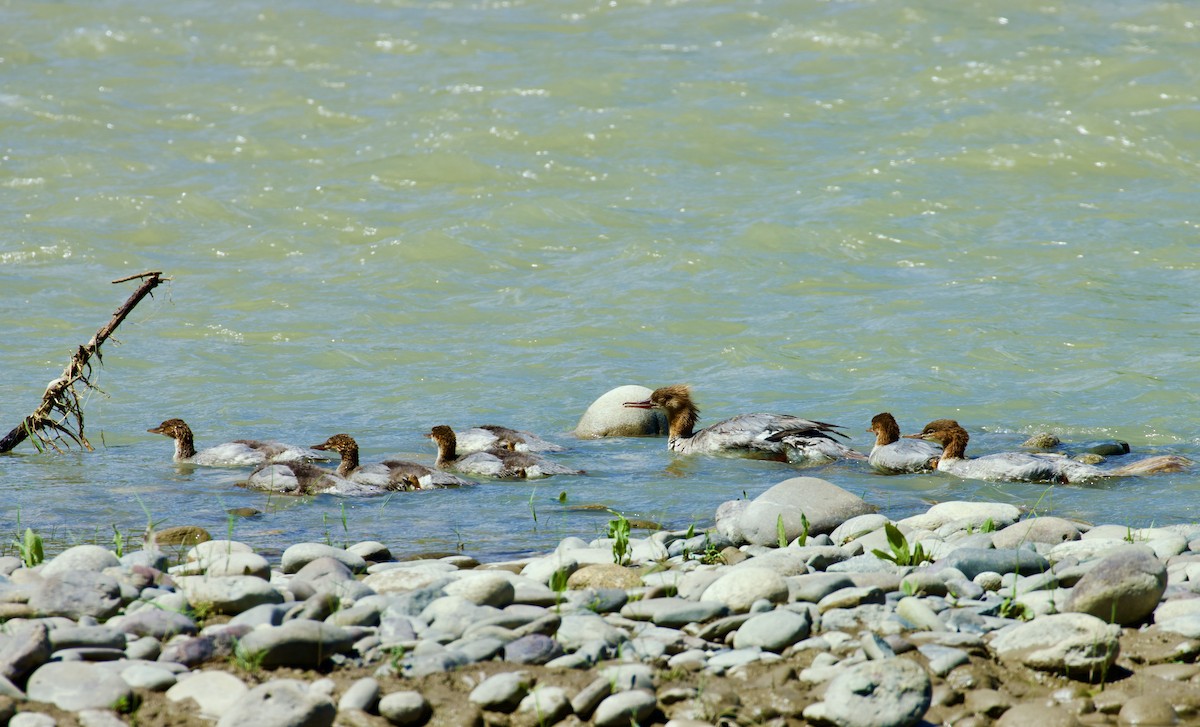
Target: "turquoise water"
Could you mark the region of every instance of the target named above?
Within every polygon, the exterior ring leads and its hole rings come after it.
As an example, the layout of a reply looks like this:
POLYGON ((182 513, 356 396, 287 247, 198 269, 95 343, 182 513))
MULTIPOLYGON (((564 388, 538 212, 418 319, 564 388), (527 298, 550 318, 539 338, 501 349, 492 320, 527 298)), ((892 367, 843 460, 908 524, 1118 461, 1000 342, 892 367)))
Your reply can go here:
MULTIPOLYGON (((97 3, 1 2, 0 235, 0 426, 6 431, 35 406, 45 385, 134 288, 108 281, 153 268, 173 278, 119 328, 86 409, 94 453, 40 454, 27 445, 0 459, 1 534, 29 524, 65 543, 103 541, 146 525, 196 524, 269 550, 300 540, 382 539, 399 552, 458 549, 494 559, 549 548, 562 536, 601 534, 610 515, 573 508, 592 503, 675 527, 707 524, 720 501, 756 494, 798 470, 778 463, 673 457, 661 439, 576 442, 567 434, 592 399, 617 384, 692 383, 707 423, 745 411, 780 411, 842 424, 864 451, 871 415, 891 410, 907 431, 947 415, 968 426, 976 455, 1018 445, 1028 434, 1050 429, 1069 442, 1124 438, 1140 453, 1182 453, 1200 461, 1197 214, 1200 15, 1186 2, 1009 3, 873 2, 440 2, 155 3, 117 0, 97 3), (589 475, 366 500, 282 500, 236 488, 239 472, 176 468, 168 441, 144 430, 176 415, 193 425, 199 446, 248 435, 311 444, 339 431, 353 434, 369 459, 398 454, 432 462, 429 426, 499 423, 528 428, 573 446, 564 459, 589 475), (231 521, 225 510, 246 505, 264 514, 231 521)), ((998 499, 1090 521, 1143 525, 1196 520, 1199 470, 1083 488, 970 483, 939 476, 881 477, 844 464, 806 470, 860 494, 897 518, 944 499, 998 499)))

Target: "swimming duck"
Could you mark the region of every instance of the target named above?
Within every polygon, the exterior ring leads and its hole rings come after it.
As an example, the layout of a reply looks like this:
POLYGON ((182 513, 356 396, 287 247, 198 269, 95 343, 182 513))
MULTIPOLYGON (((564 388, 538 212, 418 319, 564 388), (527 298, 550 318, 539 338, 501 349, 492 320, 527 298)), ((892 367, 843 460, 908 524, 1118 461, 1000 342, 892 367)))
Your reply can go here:
POLYGON ((699 453, 732 455, 797 463, 818 463, 841 459, 867 459, 864 455, 838 442, 830 435, 847 436, 837 431, 837 425, 785 415, 756 413, 738 415, 695 432, 694 427, 700 412, 691 397, 690 387, 686 385, 671 385, 655 389, 647 400, 623 403, 625 407, 664 410, 668 423, 668 449, 683 454, 699 453))
POLYGON ((501 449, 519 452, 556 452, 565 451, 565 447, 548 441, 529 432, 496 425, 481 425, 456 432, 458 453, 465 455, 478 451, 497 450, 501 449))
POLYGON ((255 469, 240 485, 249 489, 259 490, 287 495, 337 494, 347 496, 369 496, 383 494, 387 490, 377 486, 361 484, 345 478, 325 468, 312 463, 296 461, 280 463, 266 463, 255 469))
POLYGON ((1066 484, 1117 476, 1141 475, 1180 471, 1191 464, 1190 460, 1176 455, 1164 455, 1146 458, 1119 468, 1110 469, 1082 463, 1061 455, 1014 452, 997 453, 969 459, 964 453, 970 436, 955 420, 941 419, 928 423, 921 433, 908 437, 940 441, 943 445, 943 451, 937 463, 937 469, 965 479, 997 481, 1050 482, 1066 484))
POLYGON ((146 430, 150 433, 162 434, 175 440, 174 461, 200 466, 238 466, 259 465, 270 462, 300 462, 327 459, 322 455, 306 448, 269 441, 237 440, 212 447, 197 452, 194 446, 193 432, 182 419, 174 418, 162 422, 159 426, 146 430))
POLYGON ((376 464, 360 465, 358 445, 352 437, 346 434, 336 434, 311 449, 337 452, 341 458, 336 475, 360 484, 378 487, 388 490, 431 489, 477 484, 470 480, 411 461, 390 459, 376 464))
POLYGON ((437 467, 472 475, 509 479, 522 479, 544 477, 561 474, 584 474, 583 470, 577 470, 552 462, 531 452, 521 452, 504 449, 496 449, 460 455, 457 450, 457 438, 455 433, 448 425, 437 425, 427 435, 438 447, 437 467))
POLYGON ((882 474, 897 474, 934 471, 943 449, 923 439, 902 438, 900 429, 892 414, 885 412, 872 417, 870 428, 865 431, 876 434, 876 441, 868 457, 868 461, 871 467, 882 474))

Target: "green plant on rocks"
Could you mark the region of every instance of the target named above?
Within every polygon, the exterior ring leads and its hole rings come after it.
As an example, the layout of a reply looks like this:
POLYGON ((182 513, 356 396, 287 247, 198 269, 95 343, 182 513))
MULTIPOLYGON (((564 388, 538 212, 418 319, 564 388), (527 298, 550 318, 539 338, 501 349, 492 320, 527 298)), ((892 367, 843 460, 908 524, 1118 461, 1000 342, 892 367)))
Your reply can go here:
POLYGON ((630 525, 624 515, 612 510, 608 511, 617 517, 609 522, 608 531, 608 537, 613 539, 612 550, 616 565, 625 565, 629 557, 629 541, 630 525))
POLYGON ((22 540, 14 542, 20 553, 20 557, 24 567, 29 568, 39 565, 44 561, 44 551, 42 538, 31 528, 26 527, 22 540))
POLYGON ((929 554, 925 552, 922 545, 918 542, 911 547, 903 533, 896 526, 889 522, 884 527, 891 553, 887 553, 876 548, 872 551, 878 558, 892 562, 899 566, 915 566, 932 560, 929 554))

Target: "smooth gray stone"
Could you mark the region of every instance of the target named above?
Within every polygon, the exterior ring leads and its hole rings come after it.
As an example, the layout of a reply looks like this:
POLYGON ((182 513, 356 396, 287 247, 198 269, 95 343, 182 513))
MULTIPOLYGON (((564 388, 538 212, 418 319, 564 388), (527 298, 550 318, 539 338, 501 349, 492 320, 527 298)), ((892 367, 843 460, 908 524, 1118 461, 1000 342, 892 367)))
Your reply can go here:
POLYGON ((194 709, 186 700, 193 700, 198 708, 200 717, 214 720, 218 719, 230 709, 240 698, 248 692, 248 687, 238 678, 227 672, 216 670, 207 670, 196 673, 167 690, 166 697, 173 702, 178 702, 188 705, 188 709, 194 709))
POLYGON ((384 645, 393 645, 416 640, 417 635, 414 617, 398 615, 389 615, 385 613, 380 620, 379 629, 379 635, 384 645))
POLYGON ((630 401, 645 401, 653 391, 641 385, 623 385, 611 389, 599 397, 584 411, 573 433, 582 440, 607 437, 662 436, 667 434, 666 416, 659 410, 623 407, 624 403, 630 401))
MULTIPOLYGON (((914 661, 899 657, 880 661, 869 661, 850 667, 834 678, 827 686, 821 705, 825 716, 841 727, 897 727, 915 725, 929 708, 932 696, 931 681, 925 670, 914 661)), ((805 717, 811 716, 806 708, 805 717)))
POLYGON ((608 678, 600 677, 591 682, 572 698, 571 705, 574 712, 580 719, 587 720, 592 714, 601 701, 612 693, 612 683, 608 678))
POLYGON ((882 528, 889 522, 888 518, 878 513, 872 513, 858 516, 848 519, 831 532, 830 536, 834 544, 841 545, 882 528))
POLYGON ((697 637, 706 641, 718 642, 723 643, 726 635, 738 629, 748 620, 758 614, 745 613, 722 618, 707 624, 697 632, 697 637))
POLYGON ((425 722, 431 711, 430 705, 423 695, 414 691, 401 691, 387 694, 379 702, 379 713, 394 725, 404 725, 421 724, 425 722))
POLYGON ((1038 617, 1027 623, 1022 623, 1000 633, 989 643, 990 650, 1001 659, 1017 661, 1033 669, 1058 673, 1082 679, 1100 679, 1115 660, 1119 651, 1120 626, 1107 624, 1094 616, 1078 613, 1064 613, 1038 617))
POLYGON ((490 660, 503 652, 505 645, 516 639, 503 640, 499 638, 483 636, 478 638, 464 639, 449 645, 451 649, 461 654, 468 663, 472 663, 490 660))
POLYGON ((95 662, 114 661, 125 659, 126 655, 124 649, 99 647, 77 647, 58 650, 52 653, 51 661, 84 661, 95 662))
POLYGON ((611 690, 614 692, 638 689, 653 691, 655 687, 653 669, 645 664, 629 663, 606 667, 600 671, 600 675, 609 680, 611 690))
POLYGON ((88 616, 104 621, 117 614, 121 606, 121 591, 117 580, 108 575, 88 570, 57 571, 43 578, 41 583, 30 596, 29 605, 39 616, 62 616, 76 620, 88 616))
POLYGON ((759 647, 764 650, 779 653, 789 646, 809 636, 812 624, 807 614, 802 614, 784 609, 778 609, 749 618, 738 630, 732 643, 735 649, 759 647))
POLYGON ((704 554, 707 549, 713 548, 719 551, 734 544, 728 538, 715 531, 704 534, 696 535, 691 538, 680 538, 673 541, 668 545, 668 556, 673 557, 682 556, 685 552, 691 554, 694 558, 704 554))
POLYGON ((588 609, 600 614, 615 612, 619 611, 628 601, 628 594, 625 590, 617 588, 603 588, 599 589, 587 589, 581 592, 583 601, 588 609))
POLYGON ((823 612, 832 609, 849 609, 866 604, 885 604, 885 593, 877 587, 851 587, 841 589, 830 594, 821 600, 817 605, 818 609, 823 612))
POLYGON ((179 634, 192 635, 198 633, 198 626, 192 618, 182 613, 150 607, 139 610, 108 621, 107 625, 126 633, 141 637, 150 636, 159 640, 164 640, 179 634))
POLYGON ((447 595, 460 596, 475 604, 502 608, 513 603, 516 593, 513 583, 508 579, 496 573, 481 572, 477 574, 462 577, 446 585, 444 589, 447 595))
POLYGON ((707 666, 710 670, 721 671, 761 660, 763 650, 759 647, 749 647, 738 649, 730 649, 713 655, 707 662, 707 666))
POLYGON ((934 572, 942 568, 950 567, 957 568, 968 578, 972 579, 981 572, 1014 573, 1021 575, 1028 575, 1050 571, 1050 563, 1042 556, 1029 549, 990 549, 958 548, 929 568, 934 572))
POLYGON ((337 610, 325 619, 327 623, 338 626, 357 626, 374 627, 380 625, 380 612, 374 605, 357 605, 349 608, 337 610))
POLYGON ((778 543, 777 522, 782 515, 786 540, 790 542, 802 534, 803 528, 801 515, 807 516, 808 534, 828 533, 852 517, 874 512, 875 508, 857 496, 827 481, 813 477, 795 477, 776 484, 758 496, 747 506, 738 519, 737 526, 744 538, 752 544, 769 545, 778 543))
POLYGON ((854 583, 849 576, 842 574, 816 573, 794 576, 787 579, 791 601, 802 601, 816 603, 826 596, 842 588, 853 587, 854 583))
POLYGON ((901 567, 880 558, 871 553, 852 557, 828 567, 826 573, 849 574, 895 574, 897 579, 907 572, 907 568, 901 567))
POLYGON ((969 580, 957 578, 953 578, 946 581, 947 593, 959 599, 972 600, 981 598, 984 593, 984 589, 980 586, 969 580))
POLYGON ((887 641, 875 634, 868 632, 863 632, 859 640, 864 652, 870 660, 882 660, 892 658, 896 656, 896 652, 887 641))
POLYGON ((460 668, 468 663, 467 659, 461 653, 444 650, 443 651, 424 654, 416 654, 405 659, 402 666, 403 675, 410 678, 417 678, 434 674, 448 672, 460 668))
POLYGON ((30 676, 26 689, 27 696, 32 701, 52 703, 60 709, 73 712, 85 709, 104 709, 119 703, 130 703, 133 693, 131 688, 120 676, 98 665, 87 662, 53 662, 42 665, 30 676))
POLYGON ((482 682, 471 691, 468 700, 489 711, 509 713, 515 710, 528 693, 533 681, 529 674, 523 671, 515 671, 495 674, 482 682))
POLYGON ((771 570, 763 568, 754 568, 734 569, 730 568, 703 591, 699 601, 721 603, 734 613, 747 612, 755 602, 763 599, 776 603, 786 602, 789 594, 787 583, 783 577, 771 570))
POLYGON ((345 629, 320 622, 305 620, 292 620, 277 627, 257 628, 238 641, 237 652, 249 661, 257 662, 264 667, 289 666, 301 668, 312 668, 318 666, 333 655, 348 652, 358 636, 345 629))
POLYGON ((937 614, 924 599, 912 597, 903 597, 896 605, 896 614, 918 628, 931 631, 938 631, 945 630, 945 626, 937 614))
POLYGON ((1026 543, 1042 543, 1054 545, 1064 542, 1078 540, 1081 534, 1075 524, 1063 518, 1044 516, 1017 522, 993 533, 993 542, 995 547, 1001 549, 1016 548, 1026 543))
POLYGON ((126 657, 131 660, 143 660, 152 661, 157 660, 161 652, 161 645, 158 639, 151 636, 145 636, 137 639, 129 643, 125 649, 126 657))
POLYGON ((627 603, 620 611, 621 616, 634 620, 651 621, 657 625, 678 627, 693 623, 703 623, 726 613, 727 609, 723 604, 714 602, 699 602, 676 598, 651 598, 627 603))
POLYGON ((334 584, 355 579, 351 568, 342 562, 332 557, 326 556, 321 556, 308 561, 294 573, 288 583, 288 590, 292 592, 298 600, 305 600, 318 593, 325 592, 334 584))
POLYGON ((961 649, 935 644, 926 644, 918 646, 918 650, 925 656, 933 673, 942 678, 956 667, 969 662, 969 656, 967 652, 961 649))
POLYGON ((198 576, 184 576, 176 579, 177 584, 187 597, 188 601, 193 607, 203 604, 222 614, 236 615, 262 604, 281 604, 285 598, 268 582, 252 576, 226 576, 218 577, 198 576))
POLYGON ((274 727, 331 727, 338 712, 327 696, 309 688, 306 683, 294 680, 281 679, 266 682, 251 689, 234 702, 217 722, 217 727, 242 727, 246 725, 268 725, 274 727))
POLYGON ((289 611, 285 616, 285 621, 298 619, 303 620, 324 621, 337 610, 339 603, 337 598, 328 593, 318 592, 306 598, 300 606, 289 611))
POLYGON ((643 724, 654 711, 657 706, 657 698, 653 693, 638 689, 615 693, 602 700, 595 710, 593 720, 594 727, 626 727, 632 724, 643 724))
POLYGON ((120 676, 130 687, 137 689, 146 689, 150 691, 160 691, 164 692, 176 684, 177 678, 175 674, 168 669, 142 664, 135 664, 121 671, 120 676))
POLYGON ((345 550, 361 557, 370 562, 386 562, 392 560, 392 555, 388 547, 384 544, 378 541, 363 541, 350 546, 345 550))
POLYGON ((599 641, 608 646, 615 647, 629 640, 629 635, 624 631, 613 626, 598 615, 590 612, 572 614, 564 614, 555 637, 566 651, 578 650, 583 644, 594 641, 599 641))
POLYGON ((94 545, 79 545, 67 549, 43 565, 41 572, 43 578, 78 571, 88 571, 98 573, 106 568, 120 566, 120 560, 113 553, 102 547, 94 545))
POLYGON ((0 676, 15 682, 21 682, 29 673, 49 660, 52 652, 48 629, 45 624, 35 622, 27 628, 0 635, 0 676))
POLYGON ((1165 567, 1149 548, 1139 545, 1129 545, 1115 550, 1104 557, 1099 564, 1081 578, 1072 590, 1063 610, 1090 614, 1103 620, 1124 625, 1132 625, 1149 617, 1158 605, 1167 585, 1167 572, 1165 567))
POLYGON ((563 647, 554 639, 541 634, 530 634, 504 645, 504 661, 520 664, 543 664, 563 654, 563 647))
POLYGON ((381 691, 380 683, 374 678, 368 676, 357 680, 346 689, 337 703, 338 711, 344 711, 355 709, 371 712, 375 710, 379 702, 381 691))
POLYGON ((296 573, 309 563, 319 558, 329 557, 342 563, 355 573, 365 572, 367 568, 366 561, 360 556, 343 549, 333 547, 325 543, 297 543, 287 548, 281 556, 281 568, 284 574, 292 574, 296 573))
POLYGON ((565 718, 571 713, 571 705, 564 688, 556 686, 535 687, 521 702, 517 709, 518 713, 532 714, 539 724, 553 725, 565 718))
POLYGON ((8 727, 57 727, 57 721, 50 715, 37 712, 22 712, 13 715, 7 723, 8 727))
POLYGON ((157 661, 183 664, 190 667, 199 666, 215 656, 217 650, 211 637, 178 637, 163 645, 157 661))

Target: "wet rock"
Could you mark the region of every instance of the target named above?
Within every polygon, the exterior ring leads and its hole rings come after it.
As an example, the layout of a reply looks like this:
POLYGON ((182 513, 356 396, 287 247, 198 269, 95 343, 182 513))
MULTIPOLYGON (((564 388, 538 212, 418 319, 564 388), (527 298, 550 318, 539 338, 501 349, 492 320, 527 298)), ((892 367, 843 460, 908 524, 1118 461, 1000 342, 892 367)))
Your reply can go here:
POLYGON ((583 414, 575 429, 575 436, 585 439, 608 437, 655 436, 666 435, 668 430, 665 415, 659 410, 628 408, 623 406, 625 402, 647 400, 652 392, 649 388, 637 385, 626 385, 613 388, 595 400, 583 414))
POLYGON ((277 725, 291 727, 330 727, 336 716, 336 709, 328 697, 303 682, 294 680, 274 680, 254 687, 235 701, 226 711, 217 723, 217 727, 240 727, 244 725, 277 725))
POLYGON ((1087 614, 1067 613, 1042 616, 999 633, 989 644, 989 649, 1001 659, 1018 662, 1035 669, 1063 674, 1082 679, 1100 679, 1116 659, 1119 649, 1120 628, 1087 614))
POLYGON ((197 526, 176 526, 154 531, 154 541, 158 546, 171 545, 195 545, 212 541, 210 533, 204 528, 197 526))
POLYGON ((1006 711, 995 724, 998 727, 1027 727, 1032 724, 1041 727, 1079 727, 1080 723, 1076 717, 1064 708, 1035 702, 1026 702, 1015 706, 1006 711))
POLYGON ((1076 583, 1065 605, 1065 611, 1091 614, 1103 620, 1124 625, 1138 623, 1153 613, 1167 586, 1167 570, 1150 549, 1144 546, 1130 545, 1111 552, 1076 583))
POLYGON ((812 477, 796 477, 776 484, 754 499, 741 513, 737 520, 737 528, 743 538, 752 544, 769 545, 778 543, 778 523, 781 516, 787 541, 792 541, 803 532, 802 515, 808 520, 808 534, 829 533, 850 518, 874 512, 875 508, 857 496, 827 481, 812 477))
POLYGON ((77 661, 73 662, 53 662, 42 665, 30 676, 25 692, 31 701, 48 702, 65 711, 77 711, 85 709, 104 709, 116 704, 131 704, 133 694, 131 688, 118 674, 98 664, 77 661))

